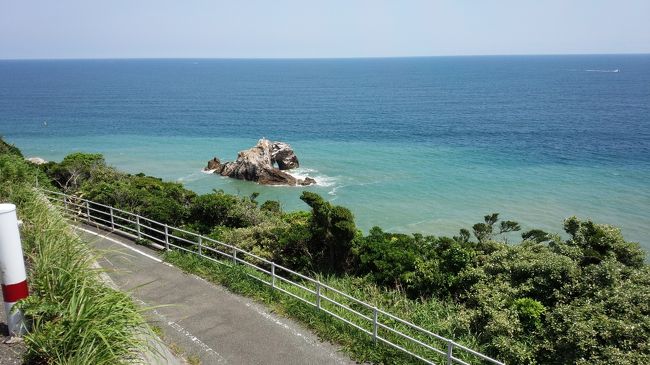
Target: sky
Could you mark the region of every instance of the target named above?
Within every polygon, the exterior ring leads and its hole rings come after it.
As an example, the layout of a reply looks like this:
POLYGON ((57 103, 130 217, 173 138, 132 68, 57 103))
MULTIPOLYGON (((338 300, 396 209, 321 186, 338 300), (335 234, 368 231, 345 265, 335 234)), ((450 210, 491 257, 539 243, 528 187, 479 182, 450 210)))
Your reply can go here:
POLYGON ((461 55, 650 53, 650 0, 391 0, 142 0, 0 0, 0 59, 65 58, 303 58, 382 57, 461 55))

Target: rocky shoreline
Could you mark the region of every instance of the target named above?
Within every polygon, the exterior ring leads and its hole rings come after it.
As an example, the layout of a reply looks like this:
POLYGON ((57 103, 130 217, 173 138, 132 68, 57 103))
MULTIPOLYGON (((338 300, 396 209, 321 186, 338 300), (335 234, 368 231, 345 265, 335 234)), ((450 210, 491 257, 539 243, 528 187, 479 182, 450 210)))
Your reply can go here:
POLYGON ((256 182, 265 185, 286 185, 293 186, 300 185, 304 186, 316 184, 316 180, 312 178, 308 177, 301 179, 296 178, 285 171, 299 167, 299 162, 298 158, 290 145, 284 142, 273 141, 263 138, 258 141, 256 145, 248 150, 240 151, 235 161, 227 162, 221 162, 219 158, 215 157, 209 161, 203 171, 212 171, 213 173, 237 179, 256 182))

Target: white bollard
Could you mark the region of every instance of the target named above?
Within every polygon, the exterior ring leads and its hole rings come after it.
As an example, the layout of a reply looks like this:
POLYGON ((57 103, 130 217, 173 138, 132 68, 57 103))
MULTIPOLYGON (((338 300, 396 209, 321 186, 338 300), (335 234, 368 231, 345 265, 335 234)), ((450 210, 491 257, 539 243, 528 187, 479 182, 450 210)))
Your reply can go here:
POLYGON ((17 220, 16 209, 15 204, 0 204, 0 270, 2 278, 2 289, 4 302, 4 306, 7 317, 7 324, 10 336, 19 336, 25 333, 26 330, 22 313, 16 311, 12 313, 11 309, 16 302, 28 296, 28 288, 26 278, 26 274, 17 220))

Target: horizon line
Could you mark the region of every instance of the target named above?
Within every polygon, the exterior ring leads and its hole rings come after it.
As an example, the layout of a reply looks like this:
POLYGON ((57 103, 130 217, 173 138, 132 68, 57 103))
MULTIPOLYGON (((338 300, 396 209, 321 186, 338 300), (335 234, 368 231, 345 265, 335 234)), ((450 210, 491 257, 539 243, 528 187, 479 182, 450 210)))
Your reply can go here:
POLYGON ((367 59, 395 59, 418 58, 436 58, 469 57, 515 57, 538 56, 604 56, 627 55, 650 55, 650 52, 622 52, 618 53, 543 53, 483 54, 427 55, 422 55, 402 56, 398 55, 390 56, 343 56, 339 57, 335 56, 313 57, 193 57, 189 56, 173 57, 169 57, 165 56, 161 57, 48 57, 8 58, 0 58, 0 61, 38 61, 93 60, 344 60, 367 59))

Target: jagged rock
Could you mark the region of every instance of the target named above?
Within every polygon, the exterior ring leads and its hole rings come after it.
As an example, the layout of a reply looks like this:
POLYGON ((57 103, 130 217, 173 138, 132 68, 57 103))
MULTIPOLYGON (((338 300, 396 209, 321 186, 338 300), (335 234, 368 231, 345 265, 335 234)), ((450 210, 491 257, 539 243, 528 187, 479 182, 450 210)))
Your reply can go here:
POLYGON ((222 166, 223 166, 220 161, 216 156, 212 160, 208 161, 207 167, 203 170, 208 171, 213 171, 216 173, 220 173, 223 168, 222 166))
POLYGON ((299 166, 298 158, 289 145, 283 142, 272 142, 263 138, 258 141, 256 146, 244 151, 239 151, 237 159, 233 162, 227 162, 223 163, 216 157, 209 161, 207 166, 204 170, 214 170, 214 173, 243 180, 253 181, 267 185, 309 185, 317 183, 314 179, 308 177, 304 179, 297 179, 283 170, 294 168, 299 166), (278 168, 273 165, 277 162, 278 168))
POLYGON ((306 176, 304 180, 299 180, 298 184, 305 186, 309 185, 316 184, 316 180, 312 178, 306 176))
POLYGON ((299 163, 298 159, 290 145, 286 143, 282 142, 273 142, 271 146, 271 156, 272 162, 277 163, 279 170, 286 170, 295 168, 299 167, 299 163))

